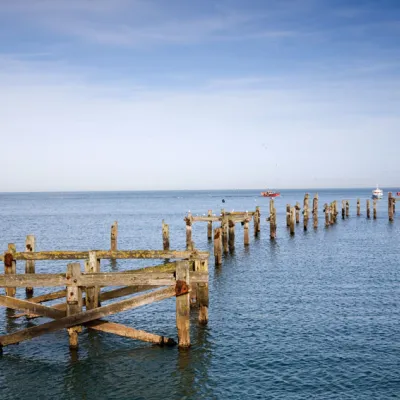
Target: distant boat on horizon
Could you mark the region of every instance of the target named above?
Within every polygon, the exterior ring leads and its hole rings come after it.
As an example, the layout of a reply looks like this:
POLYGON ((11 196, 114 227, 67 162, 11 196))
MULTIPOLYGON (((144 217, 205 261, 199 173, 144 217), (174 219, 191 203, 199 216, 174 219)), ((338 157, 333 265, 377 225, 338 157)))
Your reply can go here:
POLYGON ((263 191, 265 192, 261 192, 261 196, 264 197, 276 197, 280 196, 280 192, 268 191, 263 191))
POLYGON ((383 197, 383 191, 380 189, 379 188, 377 184, 376 190, 375 188, 372 192, 372 198, 375 199, 382 199, 383 197))

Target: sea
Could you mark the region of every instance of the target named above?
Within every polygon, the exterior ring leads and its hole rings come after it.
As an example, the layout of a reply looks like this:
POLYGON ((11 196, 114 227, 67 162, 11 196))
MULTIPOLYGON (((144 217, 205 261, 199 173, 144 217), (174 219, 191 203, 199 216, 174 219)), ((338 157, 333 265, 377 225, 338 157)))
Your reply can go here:
MULTIPOLYGON (((193 223, 193 238, 196 248, 210 252, 209 273, 209 324, 199 327, 195 309, 191 316, 191 349, 182 351, 175 347, 160 347, 109 334, 84 330, 79 336, 79 350, 69 351, 67 331, 54 332, 17 345, 5 347, 0 358, 0 399, 288 399, 399 399, 400 395, 400 207, 393 223, 388 222, 387 193, 398 189, 383 188, 385 197, 378 202, 377 220, 372 219, 367 219, 365 205, 372 188, 363 189, 283 190, 275 201, 278 228, 276 240, 270 241, 268 223, 269 199, 260 196, 260 190, 33 193, 0 193, 0 249, 6 250, 8 243, 15 243, 18 251, 23 251, 26 235, 35 234, 36 251, 110 249, 110 225, 118 220, 118 248, 123 249, 162 249, 161 220, 169 224, 171 249, 185 250, 185 214, 206 215, 210 208, 217 215, 223 207, 227 211, 251 211, 261 206, 261 231, 259 237, 254 238, 252 223, 250 246, 243 246, 243 227, 237 223, 235 252, 223 257, 223 265, 215 267, 212 241, 207 241, 207 223, 193 223), (300 223, 291 237, 286 225, 286 204, 302 203, 306 192, 319 195, 319 227, 314 231, 311 218, 307 232, 300 223), (350 200, 350 217, 344 220, 338 215, 337 224, 326 228, 324 224, 323 204, 338 199, 339 213, 342 199, 350 200), (361 217, 356 215, 356 199, 361 198, 361 217)), ((109 320, 177 339, 174 298, 114 315, 109 320)), ((44 318, 32 320, 10 318, 16 313, 0 306, 0 335, 13 332, 48 321, 44 318)), ((154 260, 102 260, 101 271, 121 271, 162 263, 154 260)), ((69 261, 43 261, 36 263, 36 273, 64 273, 69 261)), ((35 296, 55 290, 37 288, 35 296)), ((24 262, 17 262, 17 272, 24 273, 24 262)), ((16 297, 25 298, 25 289, 18 289, 16 297)))

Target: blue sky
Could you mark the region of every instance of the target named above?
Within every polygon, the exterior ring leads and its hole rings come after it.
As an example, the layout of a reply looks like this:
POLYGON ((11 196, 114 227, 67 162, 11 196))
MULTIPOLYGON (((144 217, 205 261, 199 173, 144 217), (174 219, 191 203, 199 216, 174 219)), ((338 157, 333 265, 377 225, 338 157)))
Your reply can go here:
POLYGON ((2 147, 0 191, 187 189, 248 188, 295 188, 373 186, 399 186, 400 168, 398 153, 400 146, 400 1, 282 0, 278 1, 96 0, 0 0, 0 134, 2 147))

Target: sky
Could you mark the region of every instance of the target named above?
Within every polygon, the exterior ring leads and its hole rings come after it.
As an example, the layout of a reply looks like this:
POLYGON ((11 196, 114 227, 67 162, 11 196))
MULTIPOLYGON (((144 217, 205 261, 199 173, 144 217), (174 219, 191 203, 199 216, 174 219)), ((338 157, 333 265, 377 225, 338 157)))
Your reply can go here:
POLYGON ((69 0, 0 0, 0 134, 2 154, 0 158, 0 191, 162 190, 187 189, 261 189, 400 186, 400 0, 69 0))

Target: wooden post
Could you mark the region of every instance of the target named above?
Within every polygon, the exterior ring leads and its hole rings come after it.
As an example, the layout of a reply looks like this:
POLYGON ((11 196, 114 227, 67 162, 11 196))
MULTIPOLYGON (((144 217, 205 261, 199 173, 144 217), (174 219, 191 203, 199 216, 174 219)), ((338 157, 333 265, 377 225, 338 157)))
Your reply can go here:
POLYGON ((368 200, 370 199, 366 200, 366 207, 367 219, 370 219, 370 200, 368 200))
MULTIPOLYGON (((96 286, 91 287, 86 287, 86 310, 93 309, 99 307, 100 287, 96 286)), ((89 259, 85 263, 85 273, 100 273, 100 265, 99 261, 96 256, 96 251, 89 251, 89 259)))
POLYGON ((177 288, 176 301, 176 322, 178 334, 178 346, 182 348, 186 348, 190 347, 190 309, 189 286, 189 261, 178 261, 176 264, 176 284, 177 288), (181 290, 177 291, 179 287, 181 290))
POLYGON ((290 234, 293 235, 295 234, 295 219, 296 209, 297 208, 293 207, 290 212, 290 234))
POLYGON ((116 221, 112 224, 111 229, 111 251, 117 251, 117 247, 118 231, 118 222, 116 221))
POLYGON ((275 239, 276 237, 276 210, 274 206, 274 200, 272 199, 270 199, 270 215, 269 219, 270 223, 270 239, 275 239))
POLYGON ((330 222, 330 225, 333 225, 335 222, 335 213, 334 202, 331 202, 329 205, 330 222))
POLYGON ((229 251, 232 252, 235 250, 235 222, 231 219, 230 218, 228 222, 229 230, 229 251))
POLYGON ((257 216, 257 236, 258 234, 261 230, 261 216, 260 207, 258 206, 256 206, 256 211, 255 209, 257 216))
POLYGON ((225 211, 223 208, 221 211, 221 237, 223 250, 224 254, 227 254, 229 250, 228 249, 228 221, 226 216, 225 215, 225 211))
MULTIPOLYGON (((207 228, 207 236, 208 240, 211 240, 212 238, 212 221, 208 221, 207 228)), ((208 217, 212 217, 212 210, 208 210, 208 217)))
POLYGON ((249 237, 249 217, 247 211, 245 215, 244 226, 244 246, 248 246, 250 242, 249 237))
POLYGON ((342 200, 342 219, 345 219, 345 200, 342 200))
POLYGON ((315 194, 313 201, 313 226, 315 229, 318 228, 318 201, 319 199, 318 194, 315 194))
POLYGON ((332 220, 335 225, 337 221, 338 210, 337 212, 337 201, 335 200, 332 204, 332 209, 331 211, 333 214, 332 220))
MULTIPOLYGON (((209 294, 208 283, 199 283, 197 289, 197 298, 199 306, 199 324, 208 324, 208 314, 209 298, 209 294)), ((199 271, 208 273, 208 260, 201 260, 199 266, 199 271)))
POLYGON ((346 218, 350 217, 349 216, 350 204, 348 200, 346 200, 346 218))
MULTIPOLYGON (((25 247, 25 251, 28 252, 35 252, 35 239, 34 235, 28 235, 26 238, 25 247)), ((30 274, 34 274, 35 272, 35 261, 33 260, 27 260, 26 262, 25 269, 25 273, 30 274)), ((31 287, 26 287, 26 295, 28 296, 32 296, 33 294, 33 288, 31 287)))
MULTIPOLYGON (((16 248, 15 244, 8 244, 8 249, 4 256, 4 274, 8 275, 9 274, 16 274, 16 261, 14 257, 14 255, 16 252, 16 248)), ((6 286, 5 291, 6 296, 8 296, 15 297, 16 293, 16 288, 14 287, 7 287, 6 286)))
POLYGON ((296 202, 295 210, 296 212, 296 224, 299 224, 300 222, 300 213, 301 207, 299 202, 296 202))
MULTIPOLYGON (((67 287, 67 311, 66 309, 67 317, 81 312, 83 303, 82 298, 82 292, 81 287, 76 286, 74 282, 80 277, 81 273, 80 264, 78 263, 72 263, 67 265, 67 278, 70 283, 67 287)), ((81 332, 82 328, 81 326, 75 326, 68 328, 69 338, 69 347, 72 349, 78 349, 78 333, 81 332)))
POLYGON ((220 266, 222 263, 222 243, 221 238, 222 232, 222 228, 215 228, 214 231, 214 252, 215 262, 215 266, 220 266))
POLYGON ((392 192, 389 192, 388 195, 388 213, 389 221, 392 222, 393 222, 393 201, 392 192))
POLYGON ((190 212, 189 212, 187 217, 185 218, 186 224, 186 249, 188 250, 192 250, 192 216, 190 212))
POLYGON ((395 215, 396 209, 395 211, 396 203, 396 198, 393 198, 393 212, 395 215))
POLYGON ((304 221, 304 230, 306 231, 308 226, 309 212, 309 195, 310 194, 306 193, 304 199, 304 209, 303 213, 304 213, 303 217, 304 221))
POLYGON ((358 197, 357 202, 357 216, 360 216, 361 214, 361 207, 360 200, 358 197))
POLYGON ((165 251, 169 251, 170 249, 169 230, 169 225, 164 222, 164 220, 162 220, 162 231, 163 249, 165 251))
POLYGON ((377 199, 373 199, 373 219, 377 219, 377 199))
POLYGON ((290 204, 287 204, 286 207, 286 223, 287 227, 290 227, 290 211, 291 207, 290 204))
POLYGON ((325 221, 325 225, 327 228, 330 224, 329 207, 327 203, 324 204, 325 221))

